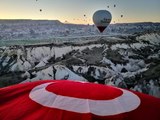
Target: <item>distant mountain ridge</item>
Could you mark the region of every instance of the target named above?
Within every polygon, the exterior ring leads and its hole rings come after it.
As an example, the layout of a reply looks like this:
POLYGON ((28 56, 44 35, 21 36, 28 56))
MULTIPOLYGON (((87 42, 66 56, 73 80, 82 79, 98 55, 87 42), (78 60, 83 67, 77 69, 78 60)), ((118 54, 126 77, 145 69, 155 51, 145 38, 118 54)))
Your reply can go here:
MULTIPOLYGON (((56 22, 63 23, 59 20, 47 20, 43 19, 45 20, 41 19, 42 20, 34 19, 36 20, 32 19, 0 19, 0 23, 5 22, 12 22, 10 21, 15 22, 22 22, 33 21, 31 22, 36 21, 38 21, 41 22, 39 21, 44 22, 56 22)), ((133 22, 131 23, 115 23, 118 24, 160 24, 160 22, 133 22)), ((69 24, 73 24, 75 23, 66 23, 69 24)), ((76 25, 78 25, 78 24, 74 24, 76 25)))
POLYGON ((29 22, 33 21, 32 22, 36 21, 47 22, 57 22, 62 23, 58 20, 39 20, 25 19, 0 19, 0 23, 3 22, 24 22, 31 21, 29 22))
POLYGON ((145 22, 143 23, 124 23, 110 24, 105 31, 101 35, 95 25, 85 25, 79 24, 63 23, 58 20, 22 20, 18 19, 16 20, 0 20, 0 41, 11 40, 35 40, 52 39, 56 37, 66 37, 83 36, 102 35, 120 35, 131 34, 147 32, 160 32, 160 23, 145 22))

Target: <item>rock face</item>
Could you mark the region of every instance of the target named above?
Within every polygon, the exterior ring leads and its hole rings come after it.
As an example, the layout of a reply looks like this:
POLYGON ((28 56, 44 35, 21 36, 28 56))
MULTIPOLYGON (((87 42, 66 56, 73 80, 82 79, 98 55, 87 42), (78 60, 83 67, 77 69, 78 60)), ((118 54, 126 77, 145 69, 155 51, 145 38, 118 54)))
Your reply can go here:
MULTIPOLYGON (((107 84, 129 89, 149 94, 160 98, 160 35, 157 31, 156 33, 147 33, 130 35, 128 36, 100 37, 96 40, 91 37, 87 37, 85 41, 79 41, 75 42, 71 41, 51 44, 31 45, 16 46, 4 47, 0 47, 0 87, 6 86, 23 82, 29 82, 46 79, 55 79, 76 80, 94 82, 102 84, 107 84)), ((77 38, 78 41, 83 38, 77 38)))
MULTIPOLYGON (((84 25, 66 24, 59 22, 61 21, 55 20, 0 20, 0 46, 4 45, 14 45, 13 41, 12 43, 11 41, 15 40, 18 42, 15 44, 21 44, 22 42, 21 40, 25 41, 28 43, 40 43, 36 41, 46 42, 45 41, 49 42, 56 37, 69 37, 82 36, 99 35, 98 29, 92 25, 84 25), (27 42, 29 41, 27 40, 33 40, 31 41, 27 42), (9 43, 8 40, 11 40, 9 43)), ((123 24, 110 24, 107 29, 103 33, 104 35, 108 34, 113 35, 120 35, 119 37, 128 39, 133 39, 134 41, 134 36, 126 36, 126 34, 130 34, 130 35, 135 33, 138 34, 145 31, 145 32, 156 31, 160 31, 160 23, 135 23, 127 24, 129 23, 123 24), (124 36, 120 36, 123 34, 124 34, 124 36)), ((145 40, 145 36, 141 36, 144 42, 149 42, 145 40)))

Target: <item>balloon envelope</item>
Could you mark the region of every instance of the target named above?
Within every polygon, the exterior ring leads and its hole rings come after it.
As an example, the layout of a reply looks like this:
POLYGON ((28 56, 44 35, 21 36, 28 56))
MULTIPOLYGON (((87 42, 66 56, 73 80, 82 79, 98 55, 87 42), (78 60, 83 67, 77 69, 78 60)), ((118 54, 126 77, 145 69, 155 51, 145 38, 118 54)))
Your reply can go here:
POLYGON ((15 85, 13 86, 0 89, 0 120, 114 120, 156 120, 160 120, 160 114, 159 116, 160 106, 160 99, 139 93, 104 85, 90 83, 86 83, 64 80, 49 80, 51 81, 44 80, 46 81, 41 81, 29 83, 15 85))
POLYGON ((99 10, 95 12, 93 16, 93 21, 94 23, 97 27, 101 33, 103 32, 110 23, 112 19, 112 16, 110 12, 106 10, 99 10))

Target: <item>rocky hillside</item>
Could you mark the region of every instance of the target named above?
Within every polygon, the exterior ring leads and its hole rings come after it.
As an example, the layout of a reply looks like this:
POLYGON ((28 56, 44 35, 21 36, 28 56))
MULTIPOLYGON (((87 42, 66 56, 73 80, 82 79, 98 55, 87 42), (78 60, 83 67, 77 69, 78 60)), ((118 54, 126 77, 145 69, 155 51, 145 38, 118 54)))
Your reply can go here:
MULTIPOLYGON (((98 29, 93 25, 84 25, 66 24, 59 22, 61 21, 55 20, 0 20, 0 44, 4 44, 2 42, 10 40, 41 40, 46 39, 44 40, 52 39, 56 37, 62 37, 79 36, 98 35, 99 33, 98 29)), ((114 24, 110 24, 103 34, 106 35, 113 35, 130 34, 139 33, 141 32, 160 31, 160 23, 153 23, 149 22, 151 23, 134 23, 114 24)))
POLYGON ((94 82, 102 84, 106 84, 134 90, 155 96, 160 98, 160 33, 156 32, 150 33, 144 33, 131 35, 127 36, 107 37, 99 37, 96 39, 88 38, 79 42, 64 42, 56 44, 26 45, 20 46, 0 47, 0 87, 8 86, 8 85, 20 83, 29 82, 46 79, 55 79, 76 80, 94 82))

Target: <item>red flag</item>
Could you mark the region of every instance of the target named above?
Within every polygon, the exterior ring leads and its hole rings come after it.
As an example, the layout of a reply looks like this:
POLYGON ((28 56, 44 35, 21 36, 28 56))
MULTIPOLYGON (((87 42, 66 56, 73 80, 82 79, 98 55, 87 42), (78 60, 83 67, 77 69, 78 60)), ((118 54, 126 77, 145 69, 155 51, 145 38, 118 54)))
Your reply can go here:
POLYGON ((125 120, 160 120, 160 99, 140 93, 130 91, 109 86, 97 84, 70 81, 60 80, 44 80, 46 81, 41 81, 16 85, 0 89, 0 120, 125 120))

